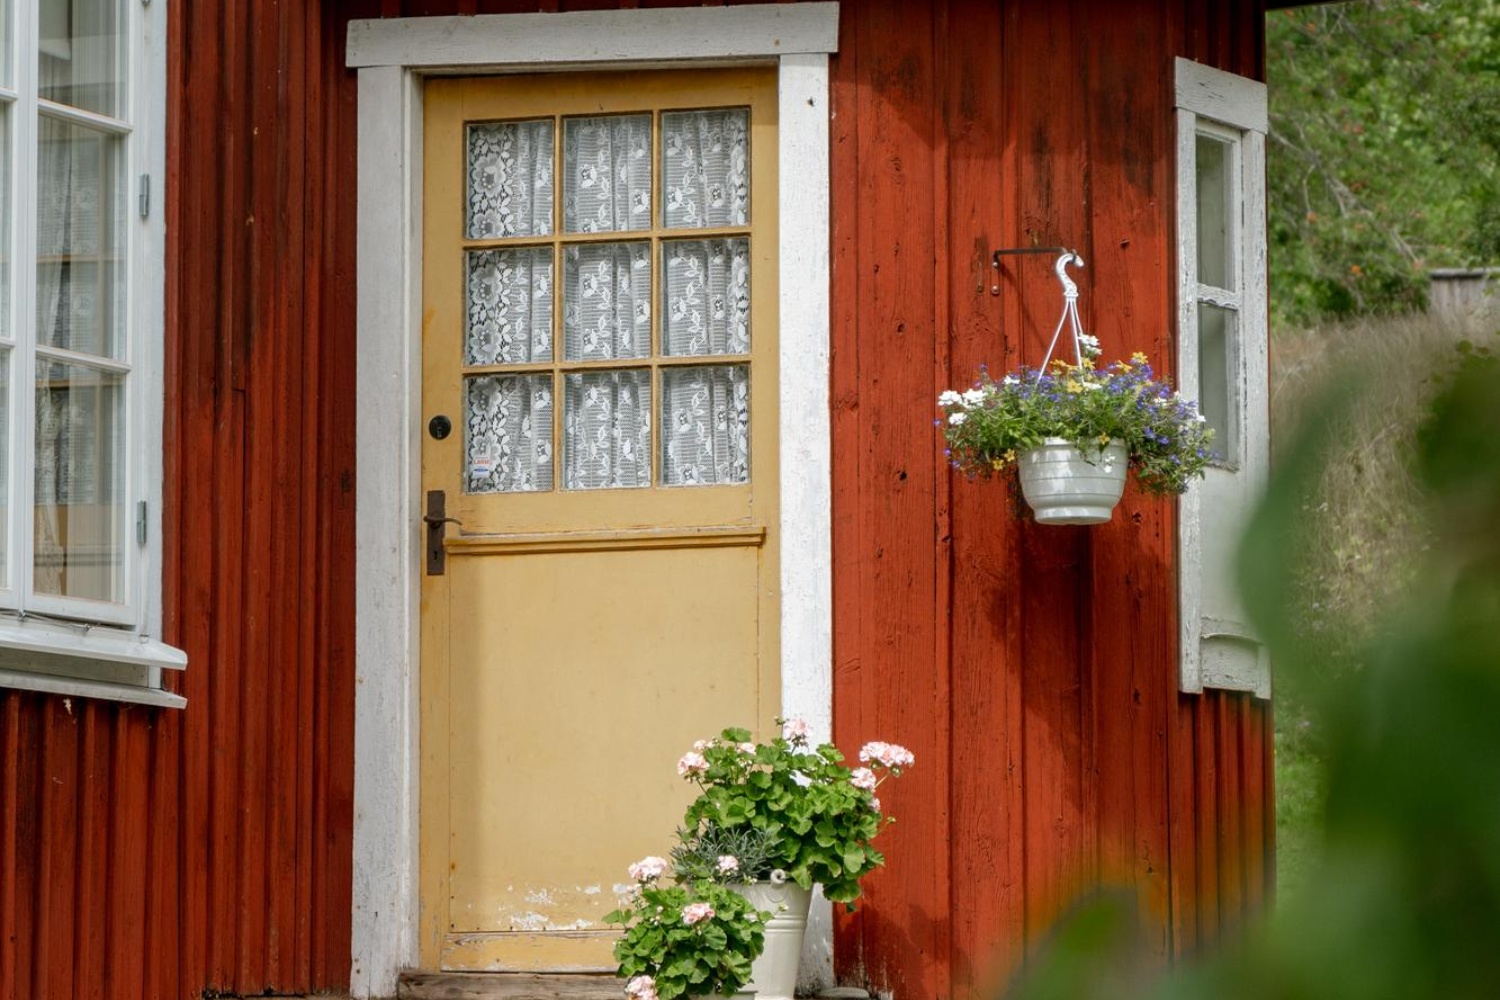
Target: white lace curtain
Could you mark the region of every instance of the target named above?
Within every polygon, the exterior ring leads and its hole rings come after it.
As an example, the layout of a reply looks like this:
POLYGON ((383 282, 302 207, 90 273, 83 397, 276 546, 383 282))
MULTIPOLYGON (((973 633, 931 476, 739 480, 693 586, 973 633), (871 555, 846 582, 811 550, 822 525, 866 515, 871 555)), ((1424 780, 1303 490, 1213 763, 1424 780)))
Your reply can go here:
MULTIPOLYGON (((558 277, 553 275, 552 247, 475 251, 469 257, 465 360, 470 366, 552 361, 553 309, 562 308, 562 361, 645 361, 652 357, 653 267, 658 268, 662 356, 745 355, 750 349, 749 239, 665 240, 655 261, 651 242, 627 237, 652 227, 653 184, 659 186, 666 226, 683 230, 748 223, 748 114, 742 108, 662 114, 662 167, 653 164, 650 114, 563 119, 562 128, 562 232, 621 235, 619 242, 565 244, 558 277)), ((653 414, 660 414, 661 482, 674 486, 748 481, 748 366, 740 364, 661 369, 657 386, 647 367, 624 367, 563 374, 560 484, 569 490, 651 485, 653 414)), ((475 492, 550 489, 553 481, 551 375, 471 376, 467 379, 469 488, 475 492)), ((505 122, 471 127, 469 141, 469 237, 550 235, 553 142, 551 122, 505 122)))

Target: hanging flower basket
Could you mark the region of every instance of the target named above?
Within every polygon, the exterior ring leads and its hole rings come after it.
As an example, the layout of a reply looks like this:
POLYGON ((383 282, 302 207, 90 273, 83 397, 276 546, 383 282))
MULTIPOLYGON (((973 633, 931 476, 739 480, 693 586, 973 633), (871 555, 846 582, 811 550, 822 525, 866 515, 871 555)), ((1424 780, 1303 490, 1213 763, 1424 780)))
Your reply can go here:
POLYGON ((1116 441, 1095 448, 1081 448, 1064 438, 1046 438, 1042 444, 1020 453, 1017 463, 1019 482, 1025 499, 1038 523, 1057 525, 1087 525, 1107 522, 1123 494, 1129 455, 1124 444, 1116 441))
POLYGON ((954 468, 974 478, 1001 475, 1017 482, 1038 523, 1061 525, 1096 524, 1108 521, 1123 492, 1126 470, 1133 470, 1141 490, 1151 494, 1179 494, 1204 473, 1211 458, 1210 445, 1213 434, 1195 405, 1156 377, 1145 355, 1139 353, 1099 368, 1099 340, 1082 332, 1076 305, 1077 290, 1064 269, 1083 262, 1067 252, 1054 265, 1064 289, 1064 309, 1041 369, 1021 368, 994 381, 982 365, 979 378, 967 391, 947 390, 938 397, 947 454, 954 468), (1051 360, 1065 326, 1069 329, 1075 361, 1051 360))

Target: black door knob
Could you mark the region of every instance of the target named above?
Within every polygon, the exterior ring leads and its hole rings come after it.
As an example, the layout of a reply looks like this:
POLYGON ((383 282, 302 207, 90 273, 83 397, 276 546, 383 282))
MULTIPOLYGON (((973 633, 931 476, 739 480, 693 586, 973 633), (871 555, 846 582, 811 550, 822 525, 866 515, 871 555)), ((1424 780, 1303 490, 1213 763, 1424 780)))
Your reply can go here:
POLYGON ((428 426, 429 433, 434 440, 442 440, 448 437, 452 429, 451 419, 444 415, 436 415, 430 419, 428 426))

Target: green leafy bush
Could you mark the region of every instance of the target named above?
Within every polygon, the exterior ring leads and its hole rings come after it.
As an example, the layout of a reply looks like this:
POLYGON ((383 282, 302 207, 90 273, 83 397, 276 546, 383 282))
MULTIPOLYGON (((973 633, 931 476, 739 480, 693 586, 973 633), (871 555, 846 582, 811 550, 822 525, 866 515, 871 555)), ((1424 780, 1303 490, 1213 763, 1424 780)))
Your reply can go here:
POLYGON ((748 829, 766 849, 752 862, 748 859, 741 872, 745 879, 763 879, 778 869, 805 889, 819 882, 827 899, 849 903, 860 896, 859 878, 883 864, 884 856, 871 845, 874 838, 892 819, 882 815, 875 790, 888 775, 898 775, 915 760, 908 750, 894 744, 868 743, 860 752, 861 767, 848 768, 840 751, 830 744, 810 746, 804 721, 785 721, 783 735, 767 743, 753 744, 746 729, 725 729, 717 739, 699 742, 678 764, 679 773, 701 786, 701 793, 685 813, 684 824, 689 838, 721 838, 748 829))
POLYGON ((620 977, 627 979, 626 994, 636 1000, 675 1000, 682 997, 730 996, 741 990, 750 979, 753 960, 764 950, 764 922, 771 914, 757 912, 745 898, 727 887, 705 880, 664 886, 657 883, 667 866, 662 858, 647 858, 630 867, 637 880, 636 895, 631 905, 606 915, 605 922, 626 925, 625 933, 614 949, 620 977))

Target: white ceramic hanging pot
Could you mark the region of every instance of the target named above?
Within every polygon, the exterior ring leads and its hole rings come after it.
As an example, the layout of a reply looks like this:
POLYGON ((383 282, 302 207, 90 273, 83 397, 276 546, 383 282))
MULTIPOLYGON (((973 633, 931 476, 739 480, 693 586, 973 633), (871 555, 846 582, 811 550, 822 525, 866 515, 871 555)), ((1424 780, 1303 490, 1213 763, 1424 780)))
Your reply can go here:
POLYGON ((758 910, 771 912, 774 916, 765 924, 765 946, 761 955, 753 961, 751 981, 746 984, 746 991, 753 991, 757 1000, 793 1000, 811 896, 811 892, 790 881, 779 882, 761 881, 730 887, 746 898, 758 910))
POLYGON ((1122 497, 1127 469, 1128 453, 1123 443, 1115 441, 1097 450, 1081 450, 1065 438, 1046 438, 1041 446, 1021 452, 1018 468, 1022 492, 1038 523, 1053 525, 1083 525, 1104 523, 1111 519, 1113 510, 1122 497))

